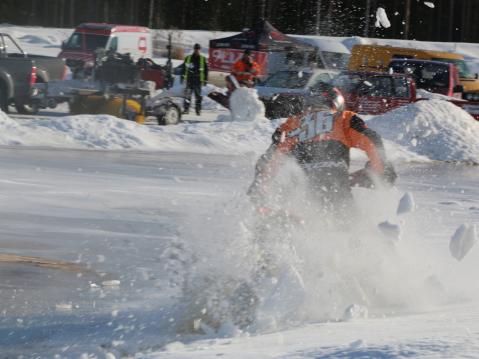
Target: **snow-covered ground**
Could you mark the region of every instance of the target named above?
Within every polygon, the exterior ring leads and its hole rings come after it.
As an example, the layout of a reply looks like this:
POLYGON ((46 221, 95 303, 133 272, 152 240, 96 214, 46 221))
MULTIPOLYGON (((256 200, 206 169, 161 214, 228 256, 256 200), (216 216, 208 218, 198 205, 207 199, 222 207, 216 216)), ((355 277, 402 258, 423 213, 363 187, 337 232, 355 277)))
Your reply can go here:
MULTIPOLYGON (((269 122, 261 118, 261 109, 251 95, 238 93, 240 105, 233 121, 226 111, 211 109, 176 126, 139 125, 109 116, 67 116, 63 112, 45 113, 39 118, 0 115, 0 279, 0 358, 198 358, 224 357, 229 358, 424 357, 479 357, 479 287, 476 277, 479 260, 474 227, 479 221, 479 168, 479 128, 479 124, 459 108, 439 99, 425 100, 368 120, 368 125, 384 136, 388 156, 393 162, 399 176, 395 188, 378 190, 353 189, 361 221, 354 221, 341 231, 328 229, 323 220, 303 212, 304 224, 294 226, 294 243, 287 245, 279 237, 264 236, 286 264, 270 282, 252 286, 263 297, 257 311, 257 320, 243 331, 224 320, 216 332, 203 325, 203 334, 190 332, 193 319, 217 314, 212 308, 226 309, 231 304, 221 291, 247 280, 255 263, 256 245, 254 238, 257 215, 245 194, 253 177, 255 160, 269 145, 271 133, 279 121, 269 122), (377 229, 376 224, 388 221, 383 227, 401 230, 392 238, 377 229)), ((66 34, 54 29, 10 27, 32 53, 54 54, 66 34)), ((364 164, 364 155, 354 150, 352 167, 359 168, 364 164)))

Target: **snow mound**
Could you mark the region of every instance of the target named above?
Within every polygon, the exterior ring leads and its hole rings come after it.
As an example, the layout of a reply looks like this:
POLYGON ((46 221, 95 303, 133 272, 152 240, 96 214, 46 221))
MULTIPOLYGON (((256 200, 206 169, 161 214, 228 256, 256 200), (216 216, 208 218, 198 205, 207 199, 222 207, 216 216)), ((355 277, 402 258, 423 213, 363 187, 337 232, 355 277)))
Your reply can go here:
POLYGON ((367 122, 370 127, 380 133, 382 137, 404 147, 408 150, 433 160, 461 162, 479 163, 479 122, 475 121, 471 116, 460 108, 449 102, 433 99, 432 100, 422 101, 399 108, 382 115, 374 117, 367 122))
POLYGON ((0 145, 7 146, 28 146, 104 150, 143 150, 237 154, 253 152, 262 153, 269 144, 274 127, 272 122, 255 118, 255 121, 243 122, 214 122, 183 124, 172 126, 160 126, 142 125, 107 115, 83 115, 17 122, 4 113, 0 111, 0 145))
POLYGON ((256 89, 246 88, 242 87, 235 90, 231 96, 230 100, 231 112, 232 120, 237 121, 251 121, 259 119, 264 119, 265 109, 264 104, 259 100, 258 95, 256 89))
POLYGON ((153 148, 158 140, 154 138, 148 129, 137 124, 106 115, 86 115, 47 119, 22 123, 16 122, 1 111, 0 116, 0 145, 14 145, 60 147, 87 149, 126 149, 131 148, 144 149, 153 148))
POLYGON ((458 101, 458 99, 456 98, 437 93, 430 92, 426 90, 422 89, 417 89, 417 98, 430 99, 434 99, 447 101, 451 100, 458 101))

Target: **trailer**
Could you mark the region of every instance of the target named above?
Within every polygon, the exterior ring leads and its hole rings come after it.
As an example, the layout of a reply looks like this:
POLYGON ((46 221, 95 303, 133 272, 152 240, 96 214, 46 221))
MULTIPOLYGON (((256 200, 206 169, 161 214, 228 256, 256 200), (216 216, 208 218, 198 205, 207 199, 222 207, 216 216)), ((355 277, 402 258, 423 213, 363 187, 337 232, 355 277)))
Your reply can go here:
POLYGON ((170 72, 171 66, 163 67, 142 59, 136 63, 129 55, 110 52, 102 50, 96 53, 95 62, 90 76, 85 78, 36 84, 32 100, 39 108, 55 108, 58 104, 68 102, 71 114, 108 114, 140 123, 144 123, 148 119, 155 118, 158 124, 163 125, 177 124, 181 120, 181 113, 180 100, 170 96, 167 91, 163 91, 156 95, 155 90, 160 89, 167 89, 171 86, 172 78, 170 72))

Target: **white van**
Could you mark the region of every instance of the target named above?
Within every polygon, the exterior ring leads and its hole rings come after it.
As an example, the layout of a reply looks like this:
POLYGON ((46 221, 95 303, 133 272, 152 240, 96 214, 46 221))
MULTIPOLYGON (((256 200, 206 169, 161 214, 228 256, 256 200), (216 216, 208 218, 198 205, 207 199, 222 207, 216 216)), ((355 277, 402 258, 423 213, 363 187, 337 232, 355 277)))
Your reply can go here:
POLYGON ((302 35, 290 35, 300 41, 301 41, 314 46, 317 48, 316 59, 318 68, 341 70, 347 70, 350 56, 350 51, 339 39, 337 40, 320 36, 308 35, 310 36, 302 35))
POLYGON ((76 28, 70 38, 62 44, 62 50, 58 56, 66 60, 66 64, 71 68, 82 68, 89 65, 92 65, 95 58, 95 51, 100 48, 123 54, 129 53, 132 58, 136 61, 140 58, 151 58, 153 53, 152 44, 152 36, 149 28, 140 26, 134 26, 120 25, 101 23, 83 23, 76 28))

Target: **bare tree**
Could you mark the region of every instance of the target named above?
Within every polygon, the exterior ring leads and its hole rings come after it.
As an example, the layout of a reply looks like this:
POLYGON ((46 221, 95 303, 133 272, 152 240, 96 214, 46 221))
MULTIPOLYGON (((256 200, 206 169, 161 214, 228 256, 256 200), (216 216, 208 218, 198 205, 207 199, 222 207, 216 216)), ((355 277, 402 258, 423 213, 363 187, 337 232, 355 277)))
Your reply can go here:
POLYGON ((265 18, 266 16, 266 0, 260 0, 260 16, 261 18, 265 18))
POLYGON ((366 0, 365 15, 365 21, 363 35, 364 37, 368 37, 369 36, 370 20, 371 4, 371 0, 366 0))
POLYGON ((403 35, 404 39, 408 39, 409 37, 410 30, 411 12, 411 0, 406 0, 405 5, 405 24, 404 33, 403 35))
POLYGON ((75 3, 74 1, 76 0, 69 0, 69 26, 73 27, 74 25, 75 27, 74 18, 75 3))
POLYGON ((148 26, 149 28, 153 28, 154 17, 155 5, 155 0, 149 0, 149 11, 148 22, 148 26))
POLYGON ((320 32, 321 8, 322 0, 317 0, 316 3, 316 17, 315 32, 318 36, 320 32))

